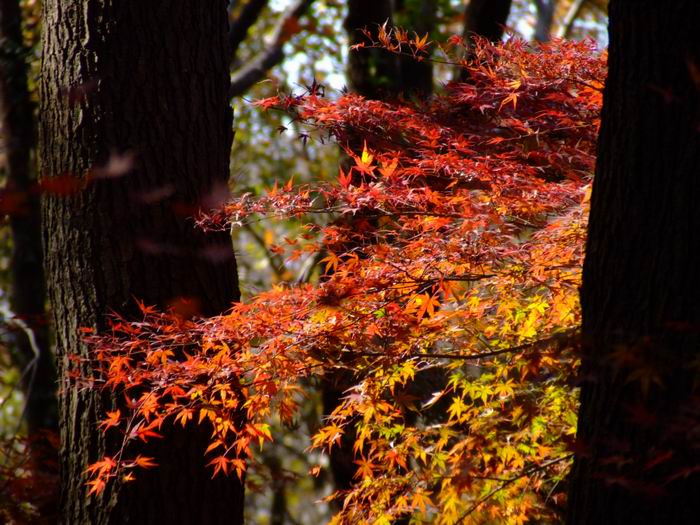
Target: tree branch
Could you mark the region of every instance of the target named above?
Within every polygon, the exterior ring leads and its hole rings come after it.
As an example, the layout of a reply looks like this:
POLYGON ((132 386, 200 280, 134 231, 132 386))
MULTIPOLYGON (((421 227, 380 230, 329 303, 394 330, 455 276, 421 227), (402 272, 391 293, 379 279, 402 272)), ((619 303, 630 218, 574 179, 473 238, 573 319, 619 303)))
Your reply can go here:
POLYGON ((559 38, 567 38, 569 35, 575 21, 579 15, 581 10, 585 3, 585 0, 574 0, 566 14, 560 26, 556 36, 559 38))
POLYGON ((232 11, 236 3, 232 2, 229 7, 229 15, 231 18, 229 29, 229 64, 232 65, 236 57, 240 45, 246 37, 249 29, 255 24, 264 8, 268 5, 268 0, 249 0, 242 8, 240 14, 234 20, 232 11))
POLYGON ((275 275, 281 281, 283 272, 281 271, 285 266, 283 261, 269 250, 265 241, 253 227, 249 224, 244 224, 243 227, 263 251, 267 260, 275 275))
MULTIPOLYGON (((515 346, 488 352, 480 352, 469 354, 455 354, 428 352, 421 352, 407 355, 404 357, 413 358, 438 359, 460 360, 467 361, 495 357, 505 354, 514 353, 518 353, 534 349, 554 343, 560 343, 565 342, 576 335, 579 331, 579 327, 575 327, 564 331, 556 333, 549 337, 525 343, 515 346)), ((387 354, 379 352, 353 352, 357 355, 364 357, 386 357, 387 354)))
POLYGON ((230 96, 234 97, 242 95, 254 84, 262 79, 270 68, 278 64, 284 57, 283 47, 295 31, 293 25, 308 9, 313 0, 296 0, 281 17, 274 29, 272 42, 267 49, 257 55, 244 66, 233 73, 231 80, 230 96))
POLYGON ((0 403, 0 410, 4 407, 5 403, 12 398, 11 394, 19 384, 24 384, 24 390, 25 400, 20 418, 18 419, 17 426, 15 433, 19 431, 22 422, 26 417, 29 406, 29 400, 32 396, 34 383, 36 378, 37 365, 43 352, 36 339, 33 329, 25 323, 22 319, 18 318, 4 305, 0 305, 0 321, 16 327, 24 333, 32 353, 32 357, 21 372, 19 380, 11 387, 10 391, 0 403), (25 380, 28 374, 30 379, 25 380))

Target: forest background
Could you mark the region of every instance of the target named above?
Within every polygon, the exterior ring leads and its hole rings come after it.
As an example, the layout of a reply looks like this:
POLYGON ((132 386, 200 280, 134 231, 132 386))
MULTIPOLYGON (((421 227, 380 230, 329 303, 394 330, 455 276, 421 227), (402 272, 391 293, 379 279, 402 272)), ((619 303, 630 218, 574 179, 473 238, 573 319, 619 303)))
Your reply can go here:
MULTIPOLYGON (((231 191, 235 194, 263 195, 276 184, 285 184, 293 173, 296 184, 335 180, 341 156, 337 147, 303 139, 304 128, 280 112, 262 111, 250 102, 283 93, 301 91, 315 83, 325 86, 327 97, 336 97, 349 84, 343 72, 354 65, 348 60, 350 39, 342 25, 348 15, 346 2, 311 1, 285 25, 281 42, 284 57, 262 77, 232 99, 235 115, 235 136, 231 157, 231 191)), ((333 491, 333 482, 327 468, 318 477, 309 477, 306 473, 325 461, 317 452, 307 453, 308 437, 319 426, 322 401, 319 394, 309 393, 295 431, 273 428, 276 440, 264 448, 257 469, 248 473, 247 513, 252 523, 313 523, 328 519, 333 511, 333 504, 315 502, 333 491)), ((51 376, 36 376, 31 386, 39 394, 35 407, 26 403, 25 394, 32 371, 27 369, 30 361, 19 348, 25 335, 11 303, 14 283, 11 268, 13 238, 10 220, 12 216, 11 186, 3 193, 4 219, 0 235, 1 294, 0 299, 3 343, 0 347, 0 432, 7 442, 29 430, 30 418, 51 420, 50 388, 40 382, 51 376)), ((328 265, 316 258, 286 260, 275 249, 276 244, 302 236, 304 223, 298 219, 289 218, 279 221, 253 222, 233 231, 242 297, 250 297, 278 283, 316 281, 328 265)), ((605 4, 598 1, 539 1, 514 0, 505 23, 509 34, 528 40, 547 41, 550 37, 593 38, 601 48, 607 45, 605 4)), ((261 2, 260 12, 246 39, 242 41, 232 68, 235 74, 264 53, 279 32, 279 20, 290 12, 285 2, 261 2)), ((6 8, 13 3, 3 0, 1 5, 3 25, 7 22, 6 13, 21 14, 24 50, 21 56, 29 66, 28 92, 33 105, 37 102, 36 80, 39 68, 41 12, 40 2, 29 0, 18 2, 19 12, 6 8)), ((428 28, 430 40, 445 42, 451 35, 463 33, 465 25, 465 5, 461 2, 445 1, 425 2, 435 17, 433 27, 428 28)), ((422 11, 414 6, 412 10, 396 11, 394 24, 425 33, 425 20, 415 15, 422 11)), ((436 63, 433 69, 433 83, 437 91, 457 74, 454 66, 436 63)), ((7 161, 2 149, 0 153, 0 170, 7 161)), ((50 347, 50 335, 37 342, 50 347)), ((5 144, 8 139, 4 127, 0 138, 5 144)))

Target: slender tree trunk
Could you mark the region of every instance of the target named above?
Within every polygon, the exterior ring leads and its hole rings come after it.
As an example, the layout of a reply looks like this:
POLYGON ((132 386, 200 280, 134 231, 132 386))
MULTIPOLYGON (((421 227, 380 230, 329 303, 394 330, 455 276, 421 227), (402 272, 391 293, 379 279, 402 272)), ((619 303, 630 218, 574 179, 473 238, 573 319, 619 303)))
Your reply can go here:
POLYGON ((31 153, 35 149, 34 115, 28 92, 26 50, 22 40, 21 25, 21 13, 18 0, 0 0, 0 125, 5 156, 6 196, 12 204, 9 212, 13 246, 11 264, 11 281, 10 305, 15 316, 23 321, 34 337, 34 345, 26 332, 15 330, 15 361, 20 369, 27 370, 23 382, 23 388, 27 397, 25 413, 29 433, 34 435, 42 429, 57 430, 56 374, 53 357, 50 350, 45 308, 46 298, 40 225, 40 208, 31 153))
POLYGON ((551 31, 557 4, 557 0, 536 0, 537 16, 535 25, 534 38, 539 42, 548 42, 551 38, 551 31))
POLYGON ((700 3, 694 0, 672 2, 612 0, 610 4, 609 76, 606 87, 582 288, 584 351, 577 454, 571 482, 568 524, 696 524, 700 515, 700 403, 698 393, 698 352, 700 348, 700 276, 696 257, 691 255, 700 227, 700 45, 696 34, 700 15, 700 3))
MULTIPOLYGON (((463 35, 466 49, 464 58, 468 60, 472 55, 474 37, 479 36, 485 38, 494 43, 501 41, 504 34, 504 30, 511 8, 512 0, 469 0, 465 9, 463 35)), ((469 76, 465 68, 459 68, 455 76, 456 81, 467 81, 469 76)))
MULTIPOLYGON (((433 0, 420 0, 419 2, 402 0, 395 0, 395 16, 397 25, 420 35, 431 34, 435 28, 438 3, 433 0)), ((400 56, 400 88, 401 92, 408 95, 413 94, 424 97, 432 93, 433 89, 433 65, 429 60, 418 61, 410 56, 400 56)))
POLYGON ((506 23, 510 12, 512 0, 470 0, 465 9, 465 15, 464 36, 467 41, 475 35, 481 36, 493 42, 499 42, 503 36, 506 23))
POLYGON ((226 190, 233 118, 228 103, 227 0, 150 0, 142 2, 99 0, 45 0, 40 139, 42 184, 49 190, 42 207, 46 269, 57 339, 57 355, 61 381, 61 410, 62 522, 75 524, 138 523, 242 523, 243 488, 237 478, 212 478, 203 456, 207 432, 165 430, 167 438, 145 449, 161 466, 137 473, 137 480, 97 498, 86 496, 84 468, 104 454, 107 444, 96 426, 105 406, 104 396, 69 385, 70 354, 89 355, 80 338, 80 327, 105 328, 105 315, 114 310, 126 316, 137 315, 134 298, 163 308, 173 306, 184 314, 219 314, 238 298, 235 262, 228 234, 199 232, 189 217, 200 208, 209 206, 226 190), (74 193, 75 177, 82 187, 74 193))
MULTIPOLYGON (((383 49, 362 49, 349 52, 348 59, 347 73, 349 88, 353 91, 365 97, 372 99, 380 99, 395 94, 400 83, 400 70, 399 61, 397 56, 383 49)), ((367 38, 363 33, 363 29, 369 30, 376 41, 378 27, 386 23, 387 30, 393 26, 393 9, 391 0, 349 0, 347 16, 344 24, 349 36, 350 45, 369 42, 367 38)))
MULTIPOLYGON (((348 58, 348 77, 350 89, 368 98, 378 100, 398 97, 402 95, 427 95, 431 93, 433 84, 432 67, 428 62, 417 62, 411 59, 405 60, 382 49, 365 49, 351 52, 348 58)), ((345 24, 351 45, 367 41, 367 37, 359 30, 366 28, 375 34, 378 27, 386 22, 387 31, 393 26, 395 16, 404 28, 422 34, 432 31, 435 20, 435 2, 421 1, 417 8, 402 1, 396 3, 396 12, 391 0, 370 1, 366 0, 351 0, 348 4, 348 12, 345 24)), ((330 469, 332 473, 335 489, 341 491, 351 489, 356 471, 354 448, 355 434, 348 425, 339 446, 334 448, 330 455, 330 469)), ((354 384, 354 377, 346 371, 340 371, 325 378, 322 388, 323 413, 328 415, 338 406, 345 391, 354 384)), ((350 169, 349 159, 340 160, 346 164, 345 169, 350 169)), ((364 220, 360 213, 352 219, 357 221, 364 220)), ((355 143, 355 148, 362 146, 355 143)), ((375 219, 368 219, 373 224, 375 219)))

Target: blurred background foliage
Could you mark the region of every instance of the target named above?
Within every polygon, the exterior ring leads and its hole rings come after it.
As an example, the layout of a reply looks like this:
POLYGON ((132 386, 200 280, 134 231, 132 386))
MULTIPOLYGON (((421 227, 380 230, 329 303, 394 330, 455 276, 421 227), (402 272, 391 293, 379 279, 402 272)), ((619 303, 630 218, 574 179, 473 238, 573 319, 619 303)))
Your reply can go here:
MULTIPOLYGON (((275 111, 264 112, 250 103, 283 92, 302 91, 313 84, 322 86, 326 96, 335 97, 346 88, 349 39, 343 26, 349 2, 337 0, 315 0, 289 31, 294 34, 284 45, 284 60, 242 96, 233 98, 235 134, 231 158, 231 192, 261 194, 276 184, 283 184, 293 177, 296 184, 336 178, 341 155, 339 147, 309 137, 287 116, 275 111)), ((331 515, 331 505, 320 501, 334 491, 326 457, 307 452, 308 438, 320 424, 323 409, 316 385, 310 385, 302 415, 293 428, 274 427, 275 441, 262 452, 260 465, 248 472, 247 522, 264 525, 324 523, 331 515), (310 468, 319 475, 308 476, 310 468)), ((275 245, 290 243, 306 231, 303 227, 310 220, 320 221, 325 219, 304 217, 296 220, 258 222, 232 231, 243 299, 280 282, 299 282, 317 279, 318 260, 313 259, 286 260, 273 250, 275 245)), ((513 0, 506 26, 509 34, 529 40, 555 38, 594 39, 602 48, 607 45, 607 0, 513 0)), ((13 328, 8 300, 11 278, 9 271, 12 239, 7 216, 3 215, 0 225, 0 438, 11 439, 21 425, 24 396, 18 385, 23 371, 18 369, 13 358, 13 328)), ((429 39, 443 42, 451 35, 464 33, 465 1, 461 0, 395 0, 394 24, 411 30, 425 28, 425 7, 436 16, 429 39)), ((21 0, 23 36, 29 68, 29 88, 31 101, 38 102, 37 79, 40 63, 41 0, 21 0)), ((233 68, 244 64, 267 47, 281 13, 288 7, 292 0, 273 0, 268 3, 242 43, 233 68)), ((433 69, 433 83, 437 91, 456 76, 454 67, 436 63, 433 69)), ((0 127, 0 188, 5 186, 4 134, 0 127)), ((7 456, 0 453, 0 467, 7 456)), ((232 9, 234 16, 240 5, 232 9)))

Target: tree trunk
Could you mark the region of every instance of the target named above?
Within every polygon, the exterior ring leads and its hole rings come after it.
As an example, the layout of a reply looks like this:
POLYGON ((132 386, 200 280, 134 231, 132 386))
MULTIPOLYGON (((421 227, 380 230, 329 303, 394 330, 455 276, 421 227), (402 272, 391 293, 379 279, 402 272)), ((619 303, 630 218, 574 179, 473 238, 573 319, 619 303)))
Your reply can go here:
POLYGON ((672 2, 613 0, 610 5, 609 75, 605 95, 582 290, 584 348, 577 453, 572 477, 568 518, 569 524, 696 524, 700 515, 700 472, 698 377, 697 367, 700 344, 700 273, 691 249, 700 229, 700 44, 696 34, 700 13, 700 3, 694 0, 672 2))
POLYGON ((5 158, 6 185, 4 190, 10 203, 9 212, 13 245, 11 263, 11 281, 10 304, 13 314, 22 321, 34 336, 34 346, 28 334, 16 329, 14 337, 15 346, 14 361, 21 370, 31 367, 24 376, 23 387, 26 397, 25 417, 30 436, 43 429, 57 430, 56 371, 50 349, 45 308, 46 294, 42 260, 42 244, 40 226, 40 207, 31 155, 35 145, 34 115, 28 92, 26 50, 22 40, 19 0, 0 0, 0 120, 5 158))
MULTIPOLYGON (((466 60, 471 59, 475 36, 479 36, 495 43, 501 41, 504 34, 504 30, 511 8, 512 0, 469 0, 465 10, 464 20, 463 37, 466 48, 464 55, 466 60)), ((466 69, 461 67, 456 71, 455 80, 460 81, 469 81, 469 75, 466 69)))
POLYGON ((466 7, 465 14, 464 37, 466 42, 475 35, 481 36, 493 42, 499 42, 503 36, 506 23, 510 12, 512 0, 470 0, 466 7))
POLYGON ((164 308, 172 305, 184 315, 221 313, 238 297, 235 262, 228 234, 199 232, 189 217, 221 196, 227 185, 233 117, 228 103, 227 38, 227 0, 160 0, 133 2, 98 0, 45 0, 43 11, 44 42, 41 87, 41 172, 47 193, 42 209, 46 270, 56 332, 58 365, 62 384, 60 406, 63 523, 78 524, 137 523, 242 523, 242 484, 234 477, 212 479, 203 455, 207 432, 165 430, 168 438, 147 446, 148 455, 155 455, 159 468, 138 472, 135 482, 109 490, 99 499, 86 496, 84 468, 104 455, 107 445, 96 425, 105 408, 105 397, 93 391, 82 391, 67 382, 71 353, 89 356, 78 331, 82 327, 105 328, 105 315, 114 310, 126 316, 138 315, 135 299, 164 308), (76 192, 75 177, 81 182, 76 192))
POLYGON ((554 19, 554 15, 556 10, 557 4, 557 0, 536 0, 537 16, 535 25, 534 38, 539 42, 548 42, 551 38, 551 31, 554 19))
MULTIPOLYGON (((396 25, 422 36, 434 32, 438 5, 434 0, 422 0, 418 2, 402 0, 395 0, 395 11, 396 25)), ((423 97, 431 94, 433 90, 433 63, 428 60, 418 61, 411 56, 400 56, 400 89, 402 93, 409 95, 413 94, 423 97)))
MULTIPOLYGON (((388 51, 381 49, 371 49, 367 48, 349 52, 348 59, 347 73, 349 88, 353 91, 367 98, 374 99, 380 99, 395 94, 400 83, 400 71, 398 57, 388 51)), ((369 39, 362 33, 363 28, 369 30, 375 40, 378 32, 378 28, 386 22, 387 30, 391 28, 393 23, 392 19, 393 9, 391 0, 348 0, 348 13, 344 24, 349 36, 350 44, 369 43, 369 39)))

